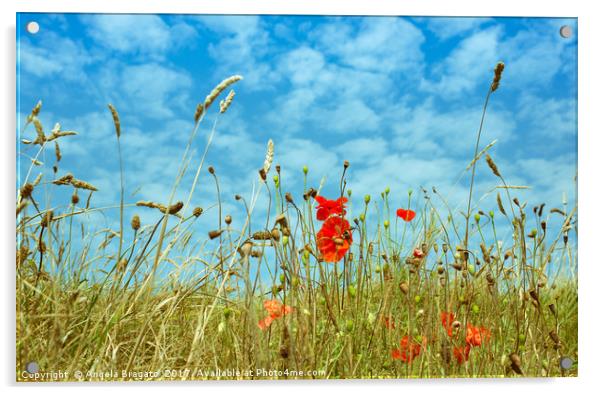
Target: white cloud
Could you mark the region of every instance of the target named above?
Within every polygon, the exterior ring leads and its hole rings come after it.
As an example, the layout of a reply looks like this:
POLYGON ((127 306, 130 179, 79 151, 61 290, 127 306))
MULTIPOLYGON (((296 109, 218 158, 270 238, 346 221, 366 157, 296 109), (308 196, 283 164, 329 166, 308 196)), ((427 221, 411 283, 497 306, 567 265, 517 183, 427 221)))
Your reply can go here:
MULTIPOLYGON (((435 107, 430 100, 416 107, 402 108, 398 116, 399 122, 394 126, 395 136, 395 145, 400 151, 421 153, 425 155, 434 155, 448 157, 463 157, 470 158, 473 152, 482 111, 480 106, 467 107, 463 106, 455 109, 441 110, 435 107)), ((513 115, 501 109, 490 109, 486 115, 482 134, 481 145, 483 146, 496 139, 500 140, 498 144, 511 143, 514 139, 514 133, 516 126, 513 115)), ((462 170, 471 159, 467 159, 463 167, 458 168, 457 171, 462 170)))
POLYGON ((239 74, 244 75, 246 86, 251 89, 270 89, 270 84, 279 80, 279 75, 274 72, 271 62, 265 61, 264 56, 269 53, 271 45, 270 37, 259 16, 202 16, 193 18, 210 30, 220 35, 219 41, 209 43, 208 50, 211 57, 216 61, 217 67, 216 73, 221 79, 228 75, 239 74))
POLYGON ((96 15, 82 15, 82 21, 87 25, 87 34, 101 46, 120 52, 164 56, 174 45, 194 36, 194 30, 182 22, 176 23, 172 26, 168 25, 159 15, 100 14, 96 15))
POLYGON ((421 18, 427 21, 427 28, 434 33, 439 39, 444 40, 472 31, 489 22, 492 19, 481 17, 477 18, 467 17, 433 17, 429 18, 421 18))
POLYGON ((520 31, 514 36, 507 39, 500 43, 499 50, 502 58, 506 64, 502 84, 519 90, 539 88, 550 82, 552 78, 566 66, 567 56, 573 59, 568 59, 568 63, 575 64, 574 59, 568 52, 567 46, 572 42, 561 37, 556 26, 549 24, 538 24, 533 27, 520 31))
POLYGON ((499 59, 498 48, 501 32, 500 27, 495 27, 479 31, 460 42, 460 43, 441 64, 434 68, 433 77, 422 80, 421 87, 429 93, 435 93, 446 99, 456 99, 461 95, 472 91, 477 85, 482 83, 484 76, 492 76, 492 69, 499 59))
POLYGON ((414 72, 422 68, 423 56, 420 47, 424 41, 424 36, 418 28, 405 19, 394 17, 367 17, 360 20, 358 29, 353 29, 350 23, 339 20, 332 23, 320 26, 312 35, 320 44, 319 48, 323 49, 326 53, 337 56, 342 63, 361 70, 384 72, 388 73, 394 71, 414 72))
POLYGON ((147 63, 138 65, 125 65, 120 71, 116 81, 108 80, 104 90, 109 98, 108 102, 124 103, 123 108, 138 114, 142 114, 146 117, 157 119, 174 117, 177 109, 188 110, 192 113, 191 109, 183 108, 188 94, 187 88, 191 85, 192 81, 187 72, 175 70, 157 63, 147 63))
POLYGON ((521 96, 518 102, 519 110, 518 115, 520 119, 532 125, 532 132, 542 138, 556 140, 566 137, 577 137, 577 120, 576 115, 577 106, 576 99, 571 97, 561 98, 543 98, 530 94, 526 94, 521 96))
POLYGON ((95 59, 81 43, 65 37, 62 37, 51 31, 47 31, 40 35, 35 42, 27 38, 22 38, 20 42, 20 47, 18 53, 18 63, 23 70, 37 77, 47 77, 58 75, 63 79, 67 81, 81 80, 86 78, 86 74, 84 70, 85 66, 93 62, 95 59))

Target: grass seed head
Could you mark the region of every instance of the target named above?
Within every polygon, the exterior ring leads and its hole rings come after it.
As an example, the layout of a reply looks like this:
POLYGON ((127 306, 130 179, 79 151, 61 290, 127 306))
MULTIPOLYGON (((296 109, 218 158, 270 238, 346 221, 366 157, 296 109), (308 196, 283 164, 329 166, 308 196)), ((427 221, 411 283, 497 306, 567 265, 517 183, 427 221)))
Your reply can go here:
POLYGON ((30 198, 34 189, 34 187, 31 183, 27 183, 23 185, 20 190, 20 194, 22 199, 26 199, 30 198))
POLYGON ((225 113, 231 104, 235 95, 235 94, 234 90, 230 90, 230 91, 226 98, 220 102, 220 113, 225 113))
POLYGON ((113 120, 117 137, 118 138, 120 138, 121 132, 121 126, 119 117, 118 113, 116 109, 112 104, 108 104, 108 107, 112 115, 113 120))
POLYGON ((499 177, 501 177, 501 175, 497 166, 489 154, 486 154, 486 161, 493 174, 499 177))
POLYGON ((493 92, 497 90, 499 86, 504 68, 505 68, 505 66, 503 62, 498 62, 494 70, 494 77, 493 81, 491 85, 491 91, 493 92))

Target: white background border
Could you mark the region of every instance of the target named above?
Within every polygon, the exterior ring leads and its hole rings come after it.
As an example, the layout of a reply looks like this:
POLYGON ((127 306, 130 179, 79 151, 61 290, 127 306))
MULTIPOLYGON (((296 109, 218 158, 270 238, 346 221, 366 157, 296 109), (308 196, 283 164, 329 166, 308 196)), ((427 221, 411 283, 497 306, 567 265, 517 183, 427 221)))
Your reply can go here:
POLYGON ((398 1, 320 0, 291 1, 281 0, 219 0, 207 1, 179 0, 157 1, 123 0, 119 1, 95 0, 76 1, 60 0, 45 1, 17 0, 0 2, 2 23, 1 40, 2 92, 0 96, 0 106, 2 125, 1 156, 2 192, 0 196, 2 204, 1 246, 2 310, 0 370, 3 385, 8 391, 43 394, 87 392, 95 394, 109 390, 121 392, 142 390, 150 394, 161 393, 166 391, 199 393, 223 391, 244 394, 285 392, 289 394, 341 390, 346 393, 363 392, 373 389, 387 395, 394 393, 436 393, 440 395, 451 393, 508 394, 532 393, 559 394, 590 392, 597 387, 602 387, 600 367, 602 328, 602 261, 599 257, 602 245, 602 219, 600 213, 602 151, 600 116, 602 108, 600 103, 602 66, 600 59, 602 36, 602 15, 595 8, 595 1, 568 0, 563 1, 551 0, 538 2, 522 0, 489 1, 449 0, 398 1), (188 384, 168 383, 91 384, 85 385, 15 384, 15 286, 14 273, 15 251, 14 245, 15 175, 15 16, 17 12, 75 12, 274 14, 391 15, 500 16, 555 16, 578 17, 579 77, 579 168, 579 259, 579 377, 567 379, 464 379, 410 380, 347 380, 312 382, 204 382, 188 384))

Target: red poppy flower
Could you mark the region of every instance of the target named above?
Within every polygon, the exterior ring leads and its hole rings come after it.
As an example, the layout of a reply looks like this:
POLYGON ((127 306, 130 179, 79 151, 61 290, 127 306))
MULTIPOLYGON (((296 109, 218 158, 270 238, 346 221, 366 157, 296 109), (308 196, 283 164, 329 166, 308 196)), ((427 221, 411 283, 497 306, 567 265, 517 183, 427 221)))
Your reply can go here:
POLYGON ((331 216, 326 219, 317 235, 317 246, 321 253, 324 261, 336 263, 341 260, 350 247, 352 242, 352 235, 350 231, 350 226, 347 220, 338 216, 331 216))
POLYGON ((411 221, 415 218, 416 214, 413 210, 408 209, 408 210, 399 208, 396 212, 397 216, 404 220, 404 221, 409 222, 411 221))
POLYGON ((413 252, 413 256, 417 258, 422 258, 426 255, 425 254, 421 249, 415 248, 413 252))
POLYGON ((385 317, 383 318, 384 326, 388 329, 395 329, 396 326, 394 321, 390 318, 392 317, 385 317))
POLYGON ((455 315, 453 313, 449 312, 441 312, 441 320, 442 324, 446 330, 449 337, 450 335, 450 338, 453 334, 453 325, 452 325, 455 319, 455 315))
POLYGON ((335 200, 330 200, 325 198, 321 196, 316 196, 315 199, 318 203, 317 207, 317 219, 321 221, 325 220, 332 215, 346 215, 345 206, 348 200, 346 197, 341 197, 335 200))
POLYGON ((467 344, 466 346, 462 347, 454 347, 453 349, 453 353, 459 365, 467 361, 468 359, 471 347, 467 344))
POLYGON ((482 343, 489 340, 491 335, 489 330, 483 327, 476 327, 468 323, 467 326, 466 343, 472 346, 481 346, 482 343))
POLYGON ((420 354, 422 347, 426 347, 426 338, 423 337, 422 344, 414 340, 410 340, 409 336, 405 335, 402 339, 400 343, 400 348, 392 350, 391 355, 393 359, 401 360, 402 362, 411 363, 420 354))
POLYGON ((285 305, 278 301, 279 300, 272 300, 264 301, 264 307, 269 315, 263 319, 259 321, 258 325, 260 329, 264 330, 268 328, 272 323, 276 319, 280 318, 283 316, 292 312, 293 308, 285 305))

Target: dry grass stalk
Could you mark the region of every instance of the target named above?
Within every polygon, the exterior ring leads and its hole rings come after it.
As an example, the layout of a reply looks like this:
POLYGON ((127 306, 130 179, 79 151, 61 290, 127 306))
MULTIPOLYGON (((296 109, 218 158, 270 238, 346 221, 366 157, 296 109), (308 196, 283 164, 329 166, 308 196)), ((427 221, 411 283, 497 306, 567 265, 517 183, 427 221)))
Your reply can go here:
POLYGON ((121 128, 119 116, 117 111, 113 105, 108 103, 108 107, 112 115, 113 120, 117 137, 118 138, 120 138, 121 132, 121 128))
POLYGON ((467 171, 473 166, 474 166, 477 161, 491 148, 497 143, 497 139, 495 140, 494 140, 481 150, 473 159, 466 168, 465 171, 467 171))
POLYGON ((22 200, 21 202, 17 204, 16 209, 16 216, 20 216, 19 215, 22 211, 28 204, 28 201, 26 200, 22 200))
POLYGON ((138 201, 135 205, 139 206, 158 209, 160 211, 165 214, 165 213, 172 214, 172 215, 177 214, 181 210, 183 206, 183 202, 179 201, 172 205, 168 207, 162 204, 154 202, 148 201, 138 201))
POLYGON ((499 185, 495 187, 498 189, 531 189, 531 187, 530 186, 516 185, 499 185))

